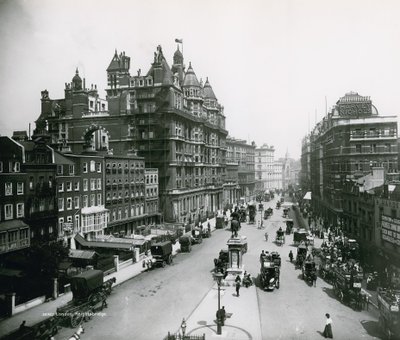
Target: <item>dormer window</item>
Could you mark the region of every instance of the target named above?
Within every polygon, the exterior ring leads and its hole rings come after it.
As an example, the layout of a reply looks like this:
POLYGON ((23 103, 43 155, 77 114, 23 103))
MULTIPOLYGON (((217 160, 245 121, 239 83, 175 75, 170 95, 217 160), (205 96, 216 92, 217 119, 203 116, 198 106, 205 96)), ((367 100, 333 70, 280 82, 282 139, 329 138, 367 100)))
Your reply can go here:
POLYGON ((144 82, 142 78, 140 81, 139 79, 139 85, 140 87, 144 86, 144 82))
POLYGON ((150 78, 148 79, 147 80, 147 86, 151 86, 152 84, 152 79, 150 78))

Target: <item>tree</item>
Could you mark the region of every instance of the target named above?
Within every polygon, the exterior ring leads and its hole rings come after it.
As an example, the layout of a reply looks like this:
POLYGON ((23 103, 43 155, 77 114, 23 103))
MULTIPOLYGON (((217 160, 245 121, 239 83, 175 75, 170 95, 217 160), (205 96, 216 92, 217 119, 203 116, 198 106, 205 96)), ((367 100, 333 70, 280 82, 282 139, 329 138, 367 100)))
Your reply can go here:
POLYGON ((35 244, 30 247, 28 251, 28 255, 31 263, 31 265, 28 270, 31 274, 36 275, 40 275, 49 278, 58 276, 58 266, 61 261, 68 257, 69 249, 61 242, 54 242, 47 244, 35 244))

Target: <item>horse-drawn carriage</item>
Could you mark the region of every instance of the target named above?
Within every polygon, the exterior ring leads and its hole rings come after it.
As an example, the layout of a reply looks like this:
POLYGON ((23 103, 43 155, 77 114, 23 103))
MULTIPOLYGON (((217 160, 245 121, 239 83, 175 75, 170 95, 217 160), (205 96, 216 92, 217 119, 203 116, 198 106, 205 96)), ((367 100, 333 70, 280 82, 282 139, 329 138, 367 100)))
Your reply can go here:
POLYGON ((285 234, 284 232, 280 227, 278 231, 277 229, 276 235, 275 242, 278 246, 282 246, 285 242, 285 234))
POLYGON ((73 294, 73 299, 65 305, 57 308, 57 317, 60 323, 65 323, 72 327, 76 327, 84 321, 87 321, 96 310, 100 310, 107 306, 106 300, 108 295, 111 293, 111 286, 115 281, 115 277, 103 283, 103 272, 99 270, 89 270, 71 278, 71 290, 73 294))
POLYGON ((276 205, 276 209, 280 209, 281 205, 281 202, 279 201, 277 201, 276 205))
POLYGON ((362 278, 352 272, 339 267, 335 269, 334 276, 335 274, 333 286, 335 294, 337 295, 342 303, 346 303, 355 307, 356 309, 361 310, 364 298, 361 292, 361 286, 362 278))
POLYGON ((316 266, 315 262, 312 260, 305 260, 302 267, 302 278, 308 283, 312 283, 315 279, 317 275, 316 266))
POLYGON ((219 257, 214 259, 214 272, 217 273, 219 272, 225 275, 226 274, 226 270, 228 266, 229 260, 229 254, 228 250, 222 249, 219 254, 219 257))
POLYGON ((296 268, 301 268, 306 257, 307 253, 307 248, 305 244, 303 243, 301 243, 297 248, 297 253, 295 265, 296 265, 296 268))
POLYGON ((192 244, 192 238, 190 235, 184 234, 186 235, 182 235, 179 239, 180 246, 181 252, 191 252, 192 244))
POLYGON ((283 215, 282 213, 283 218, 287 218, 288 216, 289 208, 285 207, 284 209, 283 207, 283 215))
POLYGON ((246 222, 247 215, 246 210, 244 207, 241 207, 238 212, 239 218, 239 222, 246 222))
POLYGON ((326 254, 321 254, 320 258, 321 260, 319 268, 319 273, 322 278, 326 281, 330 283, 333 281, 334 277, 335 269, 335 264, 333 260, 332 262, 331 256, 326 254))
POLYGON ((202 229, 197 227, 195 227, 194 229, 193 227, 191 234, 192 232, 192 244, 198 244, 202 243, 203 235, 202 229))
POLYGON ((273 209, 270 207, 264 211, 264 219, 268 219, 268 217, 270 217, 273 213, 273 209))
POLYGON ((286 222, 286 234, 289 235, 290 235, 293 229, 294 225, 293 219, 287 219, 286 222))
POLYGON ((20 340, 43 339, 51 339, 54 335, 58 333, 58 322, 57 317, 51 316, 33 325, 28 326, 24 324, 17 329, 0 338, 3 340, 20 340))
POLYGON ((307 239, 307 236, 309 236, 308 232, 304 229, 300 229, 296 231, 294 231, 293 239, 294 245, 298 245, 299 244, 302 242, 306 243, 307 239))
POLYGON ((261 259, 261 266, 259 278, 260 287, 264 290, 274 290, 275 288, 279 289, 280 285, 280 269, 271 258, 266 257, 261 259))
POLYGON ((250 202, 248 206, 249 216, 249 223, 255 223, 256 209, 256 204, 254 202, 250 202))

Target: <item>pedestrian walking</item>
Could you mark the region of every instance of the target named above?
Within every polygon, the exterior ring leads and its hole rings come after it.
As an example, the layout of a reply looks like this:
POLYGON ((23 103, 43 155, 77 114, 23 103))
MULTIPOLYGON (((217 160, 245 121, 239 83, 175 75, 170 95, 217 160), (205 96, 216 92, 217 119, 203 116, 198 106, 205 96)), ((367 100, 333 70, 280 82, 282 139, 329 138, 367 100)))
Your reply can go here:
POLYGON ((290 250, 289 255, 290 262, 294 261, 293 260, 293 256, 294 258, 292 250, 290 250))
POLYGON ((226 307, 222 306, 221 313, 222 322, 222 326, 224 326, 224 324, 226 317, 226 313, 225 308, 226 307))
POLYGON ((317 274, 315 272, 313 275, 313 286, 316 287, 317 278, 317 274))
POLYGON ((241 285, 241 284, 240 280, 236 280, 236 293, 238 298, 240 296, 239 293, 241 285))
POLYGON ((332 327, 332 320, 329 313, 326 313, 325 315, 327 319, 326 320, 326 324, 324 329, 323 336, 326 338, 333 338, 332 327))

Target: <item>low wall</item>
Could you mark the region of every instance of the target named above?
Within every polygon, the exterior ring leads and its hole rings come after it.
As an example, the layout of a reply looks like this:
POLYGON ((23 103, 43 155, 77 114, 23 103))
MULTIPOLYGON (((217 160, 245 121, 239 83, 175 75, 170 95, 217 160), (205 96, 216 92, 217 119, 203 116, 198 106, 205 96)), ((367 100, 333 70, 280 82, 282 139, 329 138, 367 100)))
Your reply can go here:
POLYGON ((120 262, 119 263, 119 270, 120 270, 127 267, 128 266, 133 264, 134 263, 132 258, 127 260, 126 261, 120 262))
POLYGON ((26 302, 19 305, 16 305, 14 309, 13 315, 24 311, 39 305, 45 302, 46 299, 45 296, 41 296, 26 302))

